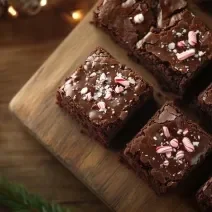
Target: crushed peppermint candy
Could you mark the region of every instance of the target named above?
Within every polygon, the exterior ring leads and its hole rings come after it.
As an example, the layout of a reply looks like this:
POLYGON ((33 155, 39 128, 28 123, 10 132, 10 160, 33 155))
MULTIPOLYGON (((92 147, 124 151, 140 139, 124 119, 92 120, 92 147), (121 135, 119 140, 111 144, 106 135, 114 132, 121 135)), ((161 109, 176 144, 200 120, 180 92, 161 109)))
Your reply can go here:
POLYGON ((182 140, 183 143, 185 148, 188 152, 193 152, 195 149, 193 145, 188 137, 184 137, 182 140))
POLYGON ((91 101, 92 100, 92 96, 91 92, 90 92, 86 94, 85 93, 84 100, 91 101))
POLYGON ((105 97, 103 97, 107 100, 110 100, 112 98, 112 94, 109 90, 107 91, 106 92, 105 97))
POLYGON ((134 18, 134 22, 138 24, 142 23, 144 21, 144 17, 142 13, 135 15, 134 18))
POLYGON ((95 77, 96 76, 96 72, 94 72, 90 74, 90 77, 95 77))
POLYGON ((170 137, 170 133, 168 128, 165 126, 163 126, 163 131, 165 136, 168 138, 170 137))
POLYGON ((87 93, 88 92, 88 88, 87 87, 83 87, 85 88, 82 88, 81 92, 80 92, 82 95, 87 93))
POLYGON ((122 86, 118 86, 118 84, 115 89, 115 92, 119 94, 120 93, 124 91, 124 88, 122 86))
POLYGON ((189 132, 187 128, 183 131, 183 135, 185 135, 189 132))
POLYGON ((195 55, 196 50, 193 48, 190 49, 185 51, 181 53, 177 53, 176 55, 179 61, 180 60, 184 60, 189 58, 190 57, 195 55))
POLYGON ((191 46, 195 46, 197 43, 197 36, 196 32, 193 31, 189 31, 188 34, 188 42, 191 46))
POLYGON ((184 131, 181 129, 179 129, 177 132, 178 136, 179 135, 184 131))
POLYGON ((167 152, 166 155, 167 158, 171 158, 172 154, 171 152, 167 152))
POLYGON ((122 77, 116 76, 115 78, 115 82, 119 84, 124 86, 125 87, 129 87, 130 83, 130 82, 122 77))
POLYGON ((200 142, 198 142, 194 141, 196 142, 192 142, 194 146, 198 147, 200 142))
POLYGON ((173 138, 170 142, 170 145, 175 148, 178 148, 179 144, 178 145, 178 140, 174 138, 174 140, 173 138))
POLYGON ((160 154, 170 152, 172 151, 172 147, 170 146, 158 146, 156 149, 156 153, 160 154))
POLYGON ((71 87, 72 89, 71 85, 66 83, 64 86, 64 91, 66 96, 70 96, 72 92, 72 91, 71 87))
POLYGON ((168 45, 169 50, 171 50, 175 49, 175 43, 173 42, 169 44, 168 45))
POLYGON ((104 113, 106 109, 106 105, 105 102, 101 101, 102 102, 98 102, 97 105, 99 109, 99 111, 104 111, 104 113))
POLYGON ((102 73, 100 76, 100 81, 104 82, 107 78, 105 74, 106 73, 102 73))
POLYGON ((186 45, 185 41, 179 41, 177 44, 178 47, 182 47, 181 48, 186 46, 186 45))
POLYGON ((200 51, 198 53, 199 58, 200 56, 201 58, 204 54, 205 55, 206 52, 200 51))
POLYGON ((168 166, 169 165, 169 161, 167 160, 166 159, 163 163, 164 166, 168 166))
POLYGON ((177 152, 176 155, 176 160, 180 160, 184 158, 184 151, 181 150, 177 152))
POLYGON ((129 83, 135 85, 136 81, 135 83, 135 80, 131 77, 128 78, 129 83))

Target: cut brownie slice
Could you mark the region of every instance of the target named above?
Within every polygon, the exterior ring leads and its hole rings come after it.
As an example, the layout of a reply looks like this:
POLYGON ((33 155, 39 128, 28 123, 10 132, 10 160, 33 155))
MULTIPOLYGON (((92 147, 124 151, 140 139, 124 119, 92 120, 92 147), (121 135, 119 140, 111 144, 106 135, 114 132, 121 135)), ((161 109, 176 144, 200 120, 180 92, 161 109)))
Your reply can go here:
POLYGON ((172 188, 176 187, 180 183, 190 174, 193 169, 197 167, 212 150, 212 138, 206 133, 195 123, 187 119, 177 107, 171 102, 164 105, 147 124, 127 146, 122 155, 124 161, 134 169, 139 176, 147 180, 152 188, 159 194, 165 193, 172 188))
POLYGON ((92 135, 99 141, 105 145, 108 146, 115 136, 122 128, 128 119, 149 100, 152 99, 152 89, 140 76, 125 65, 121 64, 102 48, 97 48, 87 59, 84 64, 80 66, 57 92, 57 101, 59 105, 65 109, 81 123, 88 131, 92 135))
POLYGON ((170 27, 160 31, 149 32, 145 37, 137 43, 137 50, 135 54, 139 61, 147 67, 156 77, 161 83, 164 88, 171 89, 173 92, 182 96, 195 78, 202 72, 207 64, 211 62, 212 56, 212 34, 202 21, 190 12, 186 10, 178 15, 174 22, 175 24, 170 27))
POLYGON ((197 193, 196 198, 199 206, 202 212, 211 212, 212 210, 212 176, 200 189, 197 193))
POLYGON ((212 82, 198 97, 198 104, 202 112, 207 115, 210 120, 212 120, 212 82))
POLYGON ((152 26, 156 25, 156 15, 154 14, 156 11, 157 1, 155 0, 112 0, 101 0, 99 5, 97 9, 94 14, 94 23, 99 27, 103 28, 106 32, 112 36, 115 41, 125 48, 130 52, 134 49, 137 42, 147 34, 152 26))

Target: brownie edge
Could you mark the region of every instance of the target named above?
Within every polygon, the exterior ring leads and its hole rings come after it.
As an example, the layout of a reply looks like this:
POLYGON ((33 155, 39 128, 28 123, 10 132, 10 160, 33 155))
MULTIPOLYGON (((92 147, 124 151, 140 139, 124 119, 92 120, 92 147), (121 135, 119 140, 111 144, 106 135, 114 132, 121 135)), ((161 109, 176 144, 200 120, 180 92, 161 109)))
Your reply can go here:
POLYGON ((147 84, 140 75, 118 61, 110 55, 107 51, 100 47, 98 47, 72 75, 66 79, 65 84, 58 89, 57 94, 57 104, 62 107, 82 125, 87 133, 106 146, 110 145, 114 138, 122 129, 127 123, 129 118, 142 108, 143 105, 149 100, 153 98, 153 92, 152 87, 147 84))
POLYGON ((124 162, 128 164, 139 176, 147 181, 157 194, 163 194, 183 183, 185 179, 191 175, 193 170, 197 168, 212 151, 212 138, 197 125, 192 121, 186 118, 183 114, 172 102, 168 102, 163 106, 147 124, 135 137, 130 143, 129 142, 121 156, 124 162))
POLYGON ((212 210, 212 176, 199 190, 197 193, 196 197, 198 205, 199 205, 199 207, 202 212, 211 212, 212 210))

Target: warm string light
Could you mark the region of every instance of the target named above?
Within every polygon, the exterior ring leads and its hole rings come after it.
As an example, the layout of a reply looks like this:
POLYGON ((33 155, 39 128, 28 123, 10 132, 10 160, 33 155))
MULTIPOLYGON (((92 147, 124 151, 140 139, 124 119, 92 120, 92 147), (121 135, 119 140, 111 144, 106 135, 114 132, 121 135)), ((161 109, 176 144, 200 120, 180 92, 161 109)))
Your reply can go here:
POLYGON ((9 14, 14 17, 17 17, 18 15, 17 11, 11 6, 9 6, 8 11, 9 14))
MULTIPOLYGON (((8 12, 11 16, 16 17, 18 16, 18 13, 13 6, 9 6, 8 8, 8 12)), ((47 0, 41 0, 40 2, 40 6, 43 7, 47 5, 47 0)))
POLYGON ((73 11, 71 15, 72 15, 73 20, 77 21, 81 20, 83 16, 82 11, 78 10, 74 11, 73 11))
POLYGON ((40 2, 40 6, 43 7, 47 5, 47 0, 41 0, 40 2))

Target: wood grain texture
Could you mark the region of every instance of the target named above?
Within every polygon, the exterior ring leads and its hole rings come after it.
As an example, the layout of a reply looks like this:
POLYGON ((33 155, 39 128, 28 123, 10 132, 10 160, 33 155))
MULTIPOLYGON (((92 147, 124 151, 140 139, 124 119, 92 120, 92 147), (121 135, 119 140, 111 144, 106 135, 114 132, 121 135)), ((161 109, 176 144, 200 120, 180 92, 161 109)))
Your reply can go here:
POLYGON ((190 212, 195 211, 187 201, 179 196, 173 194, 163 197, 157 197, 147 184, 141 180, 130 170, 118 162, 118 156, 113 152, 104 148, 85 135, 80 132, 80 126, 70 117, 59 108, 55 103, 55 96, 57 87, 63 83, 64 79, 72 73, 86 58, 95 47, 101 46, 107 50, 121 62, 138 71, 141 71, 143 76, 149 83, 154 85, 155 90, 159 90, 158 85, 153 77, 139 65, 134 63, 126 56, 126 52, 121 49, 111 41, 109 37, 89 23, 93 14, 91 12, 84 20, 66 39, 44 64, 40 68, 14 98, 10 104, 10 109, 32 134, 65 166, 113 210, 123 212, 151 211, 164 212, 190 212))

